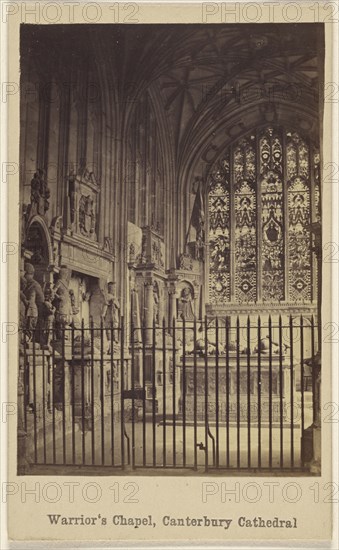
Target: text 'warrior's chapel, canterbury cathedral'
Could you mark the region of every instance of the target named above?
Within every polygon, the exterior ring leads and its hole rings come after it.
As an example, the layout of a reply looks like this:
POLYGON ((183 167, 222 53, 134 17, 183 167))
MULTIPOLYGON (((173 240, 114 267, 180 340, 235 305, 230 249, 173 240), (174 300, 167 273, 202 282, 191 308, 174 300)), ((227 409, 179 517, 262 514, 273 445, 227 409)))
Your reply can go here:
POLYGON ((324 55, 323 25, 204 25, 125 25, 25 25, 21 26, 20 141, 20 227, 21 249, 19 292, 20 318, 18 396, 18 474, 130 473, 143 469, 149 472, 211 473, 276 471, 280 475, 320 473, 321 220, 322 96, 324 55))

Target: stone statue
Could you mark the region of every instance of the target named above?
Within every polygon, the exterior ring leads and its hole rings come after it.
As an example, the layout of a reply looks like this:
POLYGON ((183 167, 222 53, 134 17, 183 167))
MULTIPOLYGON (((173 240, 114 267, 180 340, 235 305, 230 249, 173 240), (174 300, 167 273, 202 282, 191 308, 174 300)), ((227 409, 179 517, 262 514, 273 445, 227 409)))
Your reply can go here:
POLYGON ((96 219, 94 209, 94 202, 90 195, 86 196, 82 195, 79 202, 79 227, 82 234, 90 238, 95 232, 95 227, 96 219))
POLYGON ((26 318, 25 323, 26 333, 30 342, 33 338, 33 334, 38 325, 38 319, 41 314, 42 306, 44 302, 44 295, 41 286, 34 278, 34 274, 35 270, 33 265, 30 263, 26 263, 25 268, 25 278, 26 284, 23 292, 27 303, 26 306, 26 318))
POLYGON ((162 267, 164 266, 160 243, 153 242, 152 247, 152 261, 162 267))
POLYGON ((71 315, 72 319, 71 324, 75 327, 77 323, 76 318, 79 312, 79 308, 76 302, 76 299, 75 294, 73 289, 70 289, 69 291, 71 306, 71 315))
POLYGON ((53 304, 54 295, 53 290, 49 283, 45 288, 44 295, 45 300, 42 309, 42 343, 48 350, 50 347, 50 343, 52 339, 53 335, 54 322, 55 318, 55 313, 56 309, 53 304))
POLYGON ((113 340, 115 343, 119 342, 119 333, 118 329, 120 324, 120 304, 116 296, 116 284, 112 282, 108 283, 107 293, 105 297, 106 302, 103 308, 102 315, 104 325, 106 328, 107 337, 110 342, 111 338, 111 329, 113 326, 113 340))
POLYGON ((72 320, 72 313, 71 300, 69 291, 70 271, 66 266, 61 266, 59 274, 59 278, 53 289, 54 297, 53 304, 56 308, 56 314, 55 318, 56 320, 57 336, 60 340, 64 334, 66 341, 68 337, 67 331, 64 332, 64 329, 69 326, 72 320))
POLYGON ((31 181, 31 207, 30 214, 31 216, 36 214, 43 215, 49 208, 49 203, 50 191, 44 179, 44 173, 42 169, 38 169, 31 181))
POLYGON ((34 287, 32 287, 29 292, 27 309, 26 316, 26 325, 31 337, 32 334, 35 330, 37 326, 38 316, 38 308, 36 302, 36 291, 34 287))
POLYGON ((190 287, 186 286, 182 290, 179 303, 179 318, 186 321, 189 320, 193 320, 194 318, 194 314, 192 304, 193 297, 192 295, 192 291, 190 287))
POLYGON ((146 263, 147 259, 146 254, 147 240, 146 235, 143 235, 142 238, 141 249, 140 258, 139 256, 140 262, 141 263, 146 263))

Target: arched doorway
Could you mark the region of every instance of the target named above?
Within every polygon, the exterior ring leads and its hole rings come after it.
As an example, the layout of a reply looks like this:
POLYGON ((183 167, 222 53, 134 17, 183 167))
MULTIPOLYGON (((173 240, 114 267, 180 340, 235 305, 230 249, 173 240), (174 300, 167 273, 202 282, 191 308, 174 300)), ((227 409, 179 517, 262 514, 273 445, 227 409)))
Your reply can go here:
POLYGON ((35 216, 29 224, 26 234, 26 238, 24 243, 25 255, 33 265, 35 269, 35 279, 41 284, 42 288, 47 281, 48 283, 48 269, 52 262, 52 248, 49 234, 47 226, 44 220, 39 216, 35 216))

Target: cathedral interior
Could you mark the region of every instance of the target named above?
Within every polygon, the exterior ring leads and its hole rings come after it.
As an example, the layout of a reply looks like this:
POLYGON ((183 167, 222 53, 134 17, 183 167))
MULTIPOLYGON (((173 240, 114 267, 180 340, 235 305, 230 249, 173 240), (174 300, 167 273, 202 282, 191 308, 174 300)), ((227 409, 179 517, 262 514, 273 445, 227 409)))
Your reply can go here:
MULTIPOLYGON (((144 425, 149 412, 153 421, 161 411, 178 419, 187 405, 197 420, 197 380, 192 379, 192 396, 175 398, 175 376, 180 394, 183 363, 206 361, 219 356, 218 344, 226 355, 234 352, 235 378, 230 389, 225 381, 225 394, 234 393, 234 421, 238 436, 243 421, 239 408, 241 400, 258 400, 249 377, 241 383, 238 348, 253 359, 255 353, 269 356, 267 393, 283 398, 277 363, 276 378, 273 354, 284 363, 280 328, 299 329, 299 340, 290 350, 288 388, 302 403, 302 427, 306 429, 305 418, 308 370, 307 362, 317 363, 316 336, 305 336, 300 352, 300 337, 319 322, 321 288, 319 262, 321 208, 322 96, 324 55, 324 37, 322 25, 292 24, 256 25, 23 25, 21 29, 20 183, 21 263, 20 315, 24 334, 21 353, 22 381, 23 407, 21 433, 30 421, 35 426, 35 463, 41 451, 46 459, 46 441, 39 447, 39 427, 44 415, 37 412, 36 401, 41 396, 43 410, 58 417, 69 397, 73 413, 77 388, 73 337, 61 346, 61 333, 69 330, 80 334, 80 363, 84 364, 84 348, 90 347, 82 332, 91 329, 100 368, 107 359, 110 370, 105 378, 112 399, 106 408, 121 416, 123 405, 112 406, 114 391, 132 400, 132 426, 140 411, 133 401, 140 403, 144 425), (67 363, 70 369, 70 389, 65 388, 65 374, 59 375, 67 363), (180 361, 167 367, 167 358, 174 349, 180 361), (120 379, 115 380, 115 354, 119 359, 120 379), (258 342, 246 347, 251 329, 258 342), (148 384, 162 388, 158 400, 148 384), (171 383, 173 387, 168 407, 164 400, 171 383), (52 390, 48 385, 50 368, 54 373, 52 390), (291 373, 295 364, 302 365, 296 374, 291 373), (36 340, 31 336, 37 329, 41 334, 36 340), (235 328, 233 336, 226 331, 228 326, 235 328), (238 329, 250 326, 247 335, 238 329), (211 334, 198 339, 207 328, 211 334), (60 334, 53 335, 54 322, 60 334)), ((80 387, 82 394, 82 435, 86 408, 96 391, 92 382, 92 395, 84 405, 87 383, 82 373, 80 387)), ((202 379, 204 401, 216 391, 202 379)), ((267 422, 274 422, 271 396, 267 422)), ((75 449, 74 421, 68 429, 75 449)), ((311 409, 317 384, 312 381, 311 409)), ((218 402, 212 411, 219 423, 218 402)), ((215 456, 219 461, 219 431, 215 456)), ((303 432, 304 449, 307 455, 307 437, 303 432)), ((272 468, 272 432, 269 447, 272 468)), ((64 443, 69 436, 64 422, 64 443)), ((236 466, 243 460, 238 451, 236 466)), ((149 463, 145 452, 142 465, 149 463)), ((192 461, 199 462, 193 450, 192 461)), ((64 463, 70 460, 65 450, 64 463)))

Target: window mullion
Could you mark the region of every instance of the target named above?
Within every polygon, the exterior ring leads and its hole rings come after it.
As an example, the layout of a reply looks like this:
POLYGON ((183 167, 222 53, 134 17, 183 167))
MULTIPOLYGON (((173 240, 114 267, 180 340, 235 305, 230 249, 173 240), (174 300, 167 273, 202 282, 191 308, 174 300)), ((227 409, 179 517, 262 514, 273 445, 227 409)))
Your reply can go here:
MULTIPOLYGON (((315 181, 314 172, 315 168, 314 157, 314 148, 313 143, 310 143, 309 148, 309 167, 310 189, 310 219, 312 225, 316 220, 315 195, 315 181)), ((311 272, 310 270, 311 278, 311 301, 313 302, 317 300, 317 278, 319 275, 317 272, 317 261, 315 253, 311 252, 311 272)), ((313 243, 312 233, 310 230, 310 250, 312 251, 313 243)))

